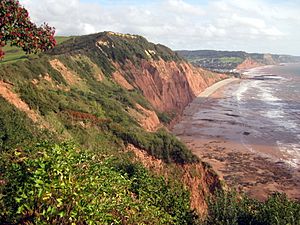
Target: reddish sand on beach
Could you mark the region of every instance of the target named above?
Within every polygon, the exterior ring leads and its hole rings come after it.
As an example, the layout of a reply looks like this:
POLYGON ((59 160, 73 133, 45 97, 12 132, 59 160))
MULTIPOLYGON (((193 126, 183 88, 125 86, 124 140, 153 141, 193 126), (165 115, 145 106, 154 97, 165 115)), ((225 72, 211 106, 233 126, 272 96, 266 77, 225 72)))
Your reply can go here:
MULTIPOLYGON (((240 83, 239 79, 233 79, 235 78, 222 81, 211 87, 204 92, 187 107, 180 121, 173 129, 173 133, 184 142, 185 142, 190 149, 204 161, 210 163, 220 176, 225 180, 229 187, 234 187, 247 194, 260 200, 264 200, 270 193, 278 191, 286 193, 289 197, 300 200, 300 169, 290 167, 283 162, 274 159, 282 157, 279 152, 274 151, 273 147, 267 143, 252 143, 252 146, 260 150, 260 154, 251 151, 236 139, 228 139, 218 135, 214 135, 214 130, 218 129, 217 121, 212 128, 210 121, 206 122, 202 120, 198 125, 194 119, 197 115, 199 107, 213 109, 218 105, 218 101, 224 97, 224 92, 229 83, 240 83), (210 133, 201 133, 197 127, 202 129, 209 125, 210 133)), ((234 137, 236 131, 233 124, 232 131, 225 135, 234 137)), ((243 135, 247 135, 246 131, 243 135)))

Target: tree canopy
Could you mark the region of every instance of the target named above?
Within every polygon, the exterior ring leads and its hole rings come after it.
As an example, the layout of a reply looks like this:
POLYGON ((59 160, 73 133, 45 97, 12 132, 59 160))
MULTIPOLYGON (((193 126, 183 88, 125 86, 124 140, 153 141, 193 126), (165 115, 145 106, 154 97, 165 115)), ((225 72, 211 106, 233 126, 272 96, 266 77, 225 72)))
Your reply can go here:
POLYGON ((54 28, 45 23, 39 27, 30 20, 28 11, 24 7, 20 5, 19 1, 15 0, 1 0, 0 3, 0 58, 4 57, 4 53, 1 48, 8 44, 15 46, 21 47, 26 53, 36 53, 40 51, 45 51, 54 47, 56 43, 54 36, 55 30, 54 28))

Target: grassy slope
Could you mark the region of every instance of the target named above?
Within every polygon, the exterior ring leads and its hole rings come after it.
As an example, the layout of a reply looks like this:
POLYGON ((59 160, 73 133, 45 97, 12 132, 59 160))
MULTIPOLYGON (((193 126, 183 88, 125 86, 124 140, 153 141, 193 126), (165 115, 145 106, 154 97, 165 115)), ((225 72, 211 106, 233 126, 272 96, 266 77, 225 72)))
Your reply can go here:
MULTIPOLYGON (((0 64, 7 63, 15 62, 18 61, 28 59, 28 57, 36 57, 35 55, 31 54, 32 55, 27 55, 21 48, 13 46, 7 45, 4 48, 3 46, 3 50, 5 53, 5 57, 1 62, 0 60, 0 64)), ((72 37, 60 36, 56 36, 55 38, 57 42, 58 45, 71 38, 72 37)))

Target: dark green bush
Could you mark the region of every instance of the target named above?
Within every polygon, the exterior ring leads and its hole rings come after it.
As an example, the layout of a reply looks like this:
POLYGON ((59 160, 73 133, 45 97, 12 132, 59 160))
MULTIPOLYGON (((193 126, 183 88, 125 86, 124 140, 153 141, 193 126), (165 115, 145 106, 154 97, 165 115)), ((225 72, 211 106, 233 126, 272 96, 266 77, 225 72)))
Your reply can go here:
POLYGON ((278 193, 273 193, 267 200, 267 201, 260 205, 258 214, 257 215, 257 219, 261 224, 284 225, 299 225, 300 223, 300 202, 298 202, 288 199, 286 195, 278 193))
POLYGON ((175 118, 176 114, 175 112, 171 113, 170 111, 170 113, 162 112, 157 112, 157 115, 160 121, 161 122, 167 125, 175 118))
POLYGON ((132 144, 137 147, 145 150, 151 155, 168 163, 174 162, 179 164, 199 162, 199 159, 181 142, 173 135, 164 129, 161 129, 155 133, 147 132, 141 129, 136 129, 132 128, 127 129, 123 127, 119 126, 115 124, 111 124, 111 129, 115 135, 123 140, 127 144, 132 144))
POLYGON ((206 224, 213 225, 279 225, 300 225, 300 204, 299 202, 288 199, 286 195, 277 193, 270 195, 268 199, 264 202, 260 202, 245 196, 238 195, 235 191, 229 192, 222 192, 218 191, 209 201, 209 214, 206 221, 206 224))
POLYGON ((148 171, 142 166, 138 164, 133 164, 129 161, 123 160, 114 162, 114 167, 126 177, 131 180, 131 184, 130 189, 132 193, 136 196, 136 198, 143 202, 146 202, 151 205, 154 205, 164 211, 165 211, 174 218, 174 224, 185 224, 189 225, 196 224, 198 220, 198 218, 194 211, 190 210, 189 194, 182 185, 174 182, 166 182, 163 177, 157 177, 150 175, 148 171))

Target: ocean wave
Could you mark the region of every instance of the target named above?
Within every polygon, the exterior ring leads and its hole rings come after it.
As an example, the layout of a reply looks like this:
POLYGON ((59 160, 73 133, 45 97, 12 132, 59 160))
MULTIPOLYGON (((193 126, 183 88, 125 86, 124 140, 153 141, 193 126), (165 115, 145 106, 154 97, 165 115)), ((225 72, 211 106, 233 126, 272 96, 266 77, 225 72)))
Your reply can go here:
POLYGON ((248 90, 249 86, 247 83, 242 83, 239 87, 235 94, 238 101, 239 102, 242 100, 244 93, 248 90))
POLYGON ((256 85, 262 81, 258 81, 256 80, 254 81, 245 81, 241 83, 240 84, 237 90, 238 91, 235 91, 234 95, 235 95, 238 102, 242 101, 244 97, 246 92, 250 89, 256 86, 258 86, 256 85))
POLYGON ((260 88, 261 92, 258 95, 259 99, 269 104, 276 105, 282 105, 281 100, 281 99, 273 95, 273 91, 268 88, 264 88, 262 87, 260 88))
POLYGON ((296 168, 300 167, 300 144, 292 143, 284 143, 279 141, 275 142, 277 143, 278 148, 281 152, 283 154, 284 158, 282 159, 281 160, 285 162, 291 166, 296 168))

